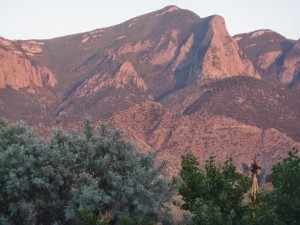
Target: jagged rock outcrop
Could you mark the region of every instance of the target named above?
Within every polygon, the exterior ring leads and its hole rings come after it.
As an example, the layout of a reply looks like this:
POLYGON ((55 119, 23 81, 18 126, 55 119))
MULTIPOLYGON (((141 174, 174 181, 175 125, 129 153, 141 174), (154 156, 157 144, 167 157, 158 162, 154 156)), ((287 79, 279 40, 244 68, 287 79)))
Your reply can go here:
POLYGON ((33 85, 38 87, 42 87, 46 85, 53 87, 56 85, 57 81, 54 74, 46 67, 38 65, 34 67, 30 60, 25 58, 21 55, 12 51, 7 51, 0 48, 0 88, 5 88, 3 87, 9 86, 14 89, 17 90, 21 88, 27 88, 33 85))
POLYGON ((200 47, 207 49, 207 50, 204 56, 202 69, 201 73, 203 79, 208 78, 213 78, 222 79, 228 77, 241 75, 245 75, 252 76, 256 78, 260 78, 258 74, 255 70, 250 60, 245 57, 234 40, 228 33, 226 28, 224 19, 220 16, 212 16, 208 24, 208 30, 200 47))
POLYGON ((290 51, 286 53, 284 57, 283 64, 280 71, 279 72, 279 78, 281 83, 287 85, 291 87, 295 87, 300 89, 300 41, 298 40, 290 51))
POLYGON ((259 71, 263 79, 265 79, 274 83, 279 83, 283 85, 291 88, 298 87, 300 66, 300 52, 299 41, 295 41, 287 39, 281 35, 273 31, 269 30, 260 30, 249 33, 237 35, 234 37, 243 51, 251 60, 256 69, 259 71))
POLYGON ((116 88, 125 88, 126 85, 131 84, 138 88, 139 89, 145 91, 148 89, 147 86, 142 78, 139 77, 137 73, 132 64, 128 61, 125 61, 121 66, 119 70, 115 76, 113 81, 115 84, 116 88))
POLYGON ((137 88, 142 91, 147 91, 147 86, 142 78, 138 76, 138 75, 132 64, 128 61, 126 61, 121 65, 119 69, 114 75, 108 74, 97 74, 92 77, 91 78, 86 80, 82 86, 78 89, 77 94, 80 96, 84 96, 97 93, 98 92, 103 88, 111 87, 112 88, 120 89, 120 88, 124 89, 128 88, 128 84, 133 86, 133 88, 137 88))

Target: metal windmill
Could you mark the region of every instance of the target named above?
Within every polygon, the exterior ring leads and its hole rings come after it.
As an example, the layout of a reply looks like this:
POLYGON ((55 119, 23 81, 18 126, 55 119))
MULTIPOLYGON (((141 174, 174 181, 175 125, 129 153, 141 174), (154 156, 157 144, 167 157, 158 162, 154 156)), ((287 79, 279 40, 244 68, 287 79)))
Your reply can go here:
POLYGON ((242 163, 243 171, 244 173, 248 173, 250 170, 252 179, 252 184, 251 193, 254 199, 255 199, 259 188, 262 184, 264 184, 266 177, 266 161, 264 155, 264 148, 263 141, 265 134, 265 130, 263 130, 261 136, 260 146, 260 150, 258 154, 254 156, 253 161, 249 167, 245 162, 242 163))
POLYGON ((245 163, 242 163, 243 168, 243 172, 246 173, 251 172, 252 184, 251 193, 255 200, 259 187, 265 182, 266 175, 265 171, 266 171, 265 165, 263 162, 260 167, 258 158, 261 155, 257 154, 253 159, 253 161, 251 164, 251 166, 249 166, 245 163))

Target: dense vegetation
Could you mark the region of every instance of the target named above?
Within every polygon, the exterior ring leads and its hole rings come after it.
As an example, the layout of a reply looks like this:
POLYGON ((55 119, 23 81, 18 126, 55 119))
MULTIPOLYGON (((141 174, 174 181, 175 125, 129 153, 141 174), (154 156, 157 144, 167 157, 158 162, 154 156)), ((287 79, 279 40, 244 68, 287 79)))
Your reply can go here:
POLYGON ((182 201, 177 203, 183 209, 188 210, 193 213, 191 225, 232 225, 236 224, 251 225, 257 225, 261 224, 270 225, 293 225, 300 224, 300 159, 298 156, 298 150, 294 148, 289 155, 276 165, 273 166, 272 170, 271 179, 274 187, 272 191, 261 191, 251 202, 246 203, 244 198, 246 193, 249 189, 249 179, 244 175, 238 174, 235 167, 230 159, 221 167, 217 166, 213 157, 206 161, 204 170, 199 169, 199 164, 197 158, 190 153, 182 157, 182 167, 180 173, 181 178, 179 188, 179 194, 182 195, 182 201))
POLYGON ((262 192, 258 195, 258 199, 252 203, 253 211, 255 215, 255 219, 250 219, 251 223, 248 224, 258 225, 261 224, 270 225, 274 224, 283 225, 300 225, 300 159, 298 155, 298 150, 294 148, 291 152, 289 152, 288 156, 276 165, 273 166, 271 175, 272 183, 274 187, 273 191, 266 192, 262 192))
POLYGON ((142 153, 135 149, 134 145, 122 138, 120 131, 107 129, 104 125, 100 126, 97 133, 90 121, 86 120, 83 134, 71 133, 66 133, 61 130, 55 130, 52 138, 48 141, 38 138, 32 129, 22 123, 11 125, 1 122, 0 131, 0 224, 71 224, 75 225, 112 224, 151 224, 157 222, 168 223, 168 210, 164 204, 170 200, 170 188, 164 177, 164 171, 165 163, 157 164, 155 159, 157 155, 142 153))
POLYGON ((239 224, 247 209, 243 202, 244 193, 246 193, 250 186, 250 183, 248 178, 237 173, 235 167, 230 159, 226 161, 223 167, 218 167, 216 166, 214 157, 210 157, 210 159, 206 161, 205 170, 203 171, 200 170, 198 160, 191 154, 187 154, 186 156, 182 156, 182 167, 180 173, 182 180, 182 182, 179 188, 179 193, 182 197, 183 202, 181 206, 183 209, 191 211, 194 215, 193 220, 194 224, 205 224, 209 225, 226 224, 239 224))
MULTIPOLYGON (((72 132, 68 133, 61 130, 55 130, 50 140, 39 139, 33 129, 22 123, 10 125, 0 121, 0 225, 44 224, 101 225, 109 224, 124 225, 132 225, 171 224, 171 219, 168 204, 171 200, 173 190, 166 180, 165 167, 165 162, 157 163, 155 153, 148 154, 138 151, 133 144, 125 140, 119 130, 110 130, 104 124, 96 128, 92 125, 91 120, 85 120, 83 133, 72 132)), ((203 170, 199 168, 198 159, 190 153, 182 157, 182 166, 179 178, 175 180, 182 199, 175 203, 188 212, 192 220, 181 223, 193 225, 233 225, 237 224, 254 225, 262 224, 295 225, 300 224, 300 162, 297 149, 293 149, 286 158, 282 159, 278 164, 273 166, 271 177, 274 188, 270 191, 262 191, 250 202, 244 201, 250 186, 250 177, 238 174, 230 158, 222 166, 217 166, 213 156, 208 159, 203 170)))

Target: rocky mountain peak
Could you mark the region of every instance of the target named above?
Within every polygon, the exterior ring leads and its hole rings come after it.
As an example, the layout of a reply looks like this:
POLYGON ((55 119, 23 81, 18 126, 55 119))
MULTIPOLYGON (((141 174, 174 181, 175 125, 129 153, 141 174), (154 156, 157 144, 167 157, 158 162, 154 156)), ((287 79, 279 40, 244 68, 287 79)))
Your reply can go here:
POLYGON ((252 62, 255 67, 259 72, 263 78, 273 82, 281 84, 288 87, 296 87, 299 79, 300 57, 300 52, 296 50, 297 48, 297 41, 287 39, 283 36, 271 30, 265 29, 263 30, 257 30, 249 33, 237 35, 235 36, 235 40, 237 41, 240 48, 247 56, 252 62))
POLYGON ((229 34, 227 30, 224 18, 220 16, 213 16, 208 18, 208 27, 207 32, 202 43, 202 48, 207 49, 203 60, 202 75, 202 79, 208 78, 221 79, 228 77, 242 75, 253 76, 251 77, 259 78, 258 74, 255 70, 250 60, 246 58, 240 50, 236 42, 229 34))
POLYGON ((219 32, 227 35, 228 34, 226 26, 225 20, 222 16, 218 15, 213 15, 215 16, 211 16, 210 19, 209 23, 210 29, 211 29, 215 32, 219 32))

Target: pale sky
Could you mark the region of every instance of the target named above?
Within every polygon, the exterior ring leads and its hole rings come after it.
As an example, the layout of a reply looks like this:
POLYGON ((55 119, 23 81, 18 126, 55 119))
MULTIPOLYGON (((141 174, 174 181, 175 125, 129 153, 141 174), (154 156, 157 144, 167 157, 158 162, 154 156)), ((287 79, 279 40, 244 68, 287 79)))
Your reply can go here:
POLYGON ((300 37, 300 0, 173 0, 98 0, 0 0, 0 36, 9 39, 45 39, 83 32, 114 25, 121 23, 136 16, 157 10, 169 5, 175 5, 181 8, 190 10, 202 17, 218 14, 224 17, 226 22, 227 28, 231 35, 248 32, 260 29, 270 29, 279 33, 288 38, 298 40, 300 37))

